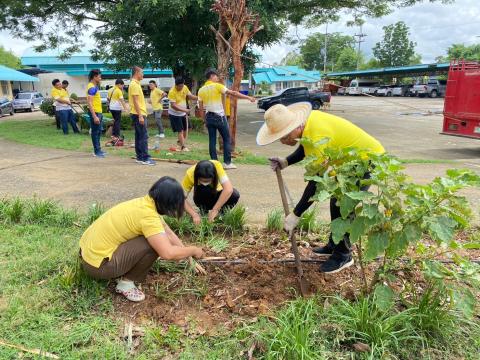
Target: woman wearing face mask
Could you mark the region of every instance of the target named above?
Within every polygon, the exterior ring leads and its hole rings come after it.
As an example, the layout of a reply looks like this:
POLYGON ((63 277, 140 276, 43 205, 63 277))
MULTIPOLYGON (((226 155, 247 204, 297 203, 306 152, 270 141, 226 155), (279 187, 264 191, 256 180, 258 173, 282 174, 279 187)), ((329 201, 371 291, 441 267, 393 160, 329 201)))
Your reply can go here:
MULTIPOLYGON (((187 196, 193 188, 193 199, 195 204, 203 215, 208 212, 208 219, 211 223, 217 216, 221 212, 226 208, 232 207, 236 205, 240 196, 239 192, 234 188, 220 162, 215 160, 204 160, 188 169, 182 182, 182 186, 187 196)), ((192 217, 195 224, 200 224, 201 218, 186 198, 185 203, 185 209, 192 217)))

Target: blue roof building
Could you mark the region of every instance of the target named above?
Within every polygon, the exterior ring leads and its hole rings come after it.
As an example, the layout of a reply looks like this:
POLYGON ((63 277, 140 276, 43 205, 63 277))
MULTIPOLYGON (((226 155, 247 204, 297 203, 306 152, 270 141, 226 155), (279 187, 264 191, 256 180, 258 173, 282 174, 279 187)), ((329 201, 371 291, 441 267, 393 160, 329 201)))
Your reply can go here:
POLYGON ((10 99, 13 97, 13 92, 12 88, 16 89, 21 88, 26 85, 33 86, 32 83, 39 82, 37 78, 30 76, 19 71, 0 65, 0 97, 6 97, 10 99))
POLYGON ((320 72, 315 70, 312 71, 303 69, 296 66, 274 66, 276 67, 264 68, 256 68, 252 75, 253 81, 256 86, 256 90, 258 91, 260 84, 267 84, 272 92, 276 92, 291 87, 301 87, 305 86, 310 89, 318 87, 321 77, 320 72))

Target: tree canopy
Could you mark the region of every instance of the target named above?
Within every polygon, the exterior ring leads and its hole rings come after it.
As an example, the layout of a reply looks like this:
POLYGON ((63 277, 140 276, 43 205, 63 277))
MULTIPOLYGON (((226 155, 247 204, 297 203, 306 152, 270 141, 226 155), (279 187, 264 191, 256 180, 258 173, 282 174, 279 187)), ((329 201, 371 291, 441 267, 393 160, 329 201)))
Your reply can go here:
POLYGON ((14 54, 10 51, 6 50, 1 44, 0 47, 0 64, 14 69, 18 69, 21 68, 21 62, 19 58, 14 54))
POLYGON ((416 43, 409 40, 409 29, 403 21, 398 21, 400 22, 383 27, 384 33, 383 39, 374 46, 373 51, 374 55, 382 66, 400 66, 409 65, 412 59, 415 55, 415 49, 416 43))

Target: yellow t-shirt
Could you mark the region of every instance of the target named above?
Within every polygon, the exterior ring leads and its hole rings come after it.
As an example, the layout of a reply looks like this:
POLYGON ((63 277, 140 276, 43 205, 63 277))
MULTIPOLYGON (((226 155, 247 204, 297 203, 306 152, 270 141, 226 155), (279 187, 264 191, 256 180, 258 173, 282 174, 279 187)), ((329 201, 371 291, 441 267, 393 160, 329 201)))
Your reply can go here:
POLYGON ((139 106, 141 114, 142 115, 146 116, 147 114, 146 108, 146 104, 142 88, 140 84, 136 79, 132 79, 129 86, 128 91, 128 98, 130 109, 130 113, 138 115, 134 105, 133 99, 133 95, 134 96, 138 95, 139 106))
POLYGON ((120 101, 123 97, 123 91, 119 88, 115 86, 114 88, 110 89, 109 90, 108 96, 109 100, 109 106, 110 110, 115 110, 120 111, 123 109, 122 104, 120 101))
POLYGON ((156 111, 158 111, 163 110, 163 106, 161 100, 164 94, 164 93, 161 89, 157 88, 155 88, 152 92, 151 90, 150 98, 153 110, 156 111))
MULTIPOLYGON (((180 106, 186 108, 187 106, 187 100, 186 102, 187 95, 192 94, 186 85, 184 85, 181 91, 178 91, 174 85, 170 90, 168 94, 169 101, 172 103, 175 103, 180 106)), ((168 113, 175 116, 185 116, 184 112, 177 111, 172 108, 172 106, 169 106, 169 108, 168 113)))
POLYGON ((228 90, 223 84, 217 83, 211 81, 207 81, 203 87, 201 87, 198 93, 199 101, 202 101, 205 108, 207 112, 211 112, 216 113, 223 116, 225 113, 223 103, 223 96, 228 90))
POLYGON ((157 212, 155 204, 152 198, 149 195, 131 200, 118 204, 103 214, 85 231, 80 240, 80 246, 83 259, 89 264, 98 268, 106 257, 109 260, 119 245, 138 236, 144 235, 147 238, 151 236, 165 232, 162 218, 157 212))
POLYGON ((93 96, 93 107, 95 112, 98 113, 102 113, 102 105, 101 98, 99 90, 96 85, 90 82, 87 86, 87 97, 89 96, 93 96))
MULTIPOLYGON (((229 180, 227 175, 220 162, 216 160, 208 160, 214 164, 217 175, 218 180, 217 191, 222 191, 223 189, 222 184, 229 180)), ((194 186, 194 173, 196 166, 196 164, 187 170, 182 182, 182 186, 185 192, 188 193, 191 191, 194 186)))
POLYGON ((348 121, 340 117, 319 111, 313 110, 307 120, 303 133, 303 137, 310 139, 313 143, 317 142, 326 137, 331 140, 327 143, 317 147, 308 144, 304 145, 305 155, 307 156, 314 155, 318 157, 318 163, 324 160, 323 150, 328 147, 341 149, 350 147, 360 149, 372 153, 381 154, 386 152, 380 142, 360 128, 348 121))
POLYGON ((56 87, 52 87, 51 92, 51 97, 55 100, 54 105, 56 107, 56 111, 67 110, 71 108, 71 106, 67 104, 61 103, 56 100, 61 99, 67 99, 68 101, 69 97, 68 92, 64 89, 57 89, 56 87))

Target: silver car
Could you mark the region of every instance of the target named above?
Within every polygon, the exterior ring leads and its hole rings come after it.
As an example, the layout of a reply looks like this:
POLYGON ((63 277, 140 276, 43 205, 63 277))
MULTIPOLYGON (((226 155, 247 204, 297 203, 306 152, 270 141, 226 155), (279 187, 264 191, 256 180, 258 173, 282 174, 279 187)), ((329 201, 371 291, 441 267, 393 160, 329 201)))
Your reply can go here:
POLYGON ((35 109, 39 109, 45 98, 38 92, 19 92, 15 97, 13 101, 13 107, 15 112, 20 110, 33 112, 35 109))

